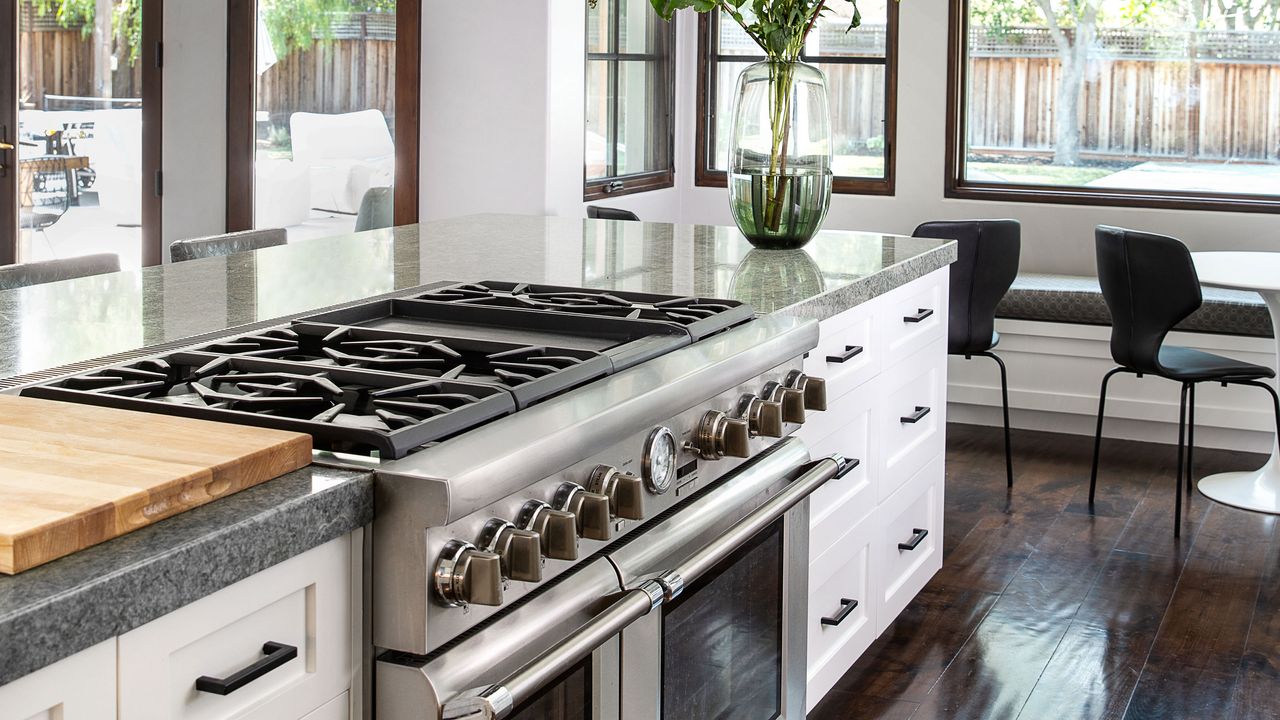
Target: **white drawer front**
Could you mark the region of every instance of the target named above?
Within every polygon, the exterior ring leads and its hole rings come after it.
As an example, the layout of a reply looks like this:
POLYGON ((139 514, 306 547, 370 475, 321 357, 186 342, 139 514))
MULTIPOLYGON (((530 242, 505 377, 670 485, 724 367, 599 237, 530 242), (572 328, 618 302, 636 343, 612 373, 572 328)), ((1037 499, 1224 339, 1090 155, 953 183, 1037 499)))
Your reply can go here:
POLYGON ((0 688, 0 718, 7 720, 112 720, 116 717, 116 639, 112 638, 61 660, 0 688))
POLYGON ((882 342, 885 346, 885 368, 891 368, 898 362, 919 349, 939 339, 945 340, 947 336, 948 316, 948 292, 949 268, 943 268, 883 295, 882 304, 876 311, 882 325, 882 342))
POLYGON ((810 568, 808 631, 807 709, 811 710, 846 672, 877 636, 872 580, 874 522, 869 520, 850 530, 829 549, 814 561, 810 568))
POLYGON ((303 717, 302 720, 347 720, 350 716, 350 702, 349 693, 344 692, 343 694, 303 717))
POLYGON ((854 525, 860 522, 874 510, 876 503, 875 491, 876 453, 878 445, 872 436, 875 427, 872 401, 873 393, 864 393, 860 391, 846 396, 830 408, 838 412, 842 425, 828 429, 824 437, 813 439, 803 436, 814 458, 837 454, 859 461, 859 465, 842 478, 831 480, 813 494, 810 505, 810 557, 816 557, 826 551, 854 525))
POLYGON ((884 375, 881 382, 882 392, 878 418, 880 451, 877 499, 882 502, 890 496, 928 460, 942 453, 945 439, 946 395, 946 358, 944 344, 936 343, 923 349, 884 375))
POLYGON ((351 677, 351 537, 346 535, 261 572, 119 637, 121 718, 299 718, 349 689, 351 677), (264 659, 266 642, 296 647, 296 656, 226 695, 196 690, 196 680, 203 676, 224 679, 264 659))
POLYGON ((879 373, 882 366, 883 344, 876 335, 877 323, 876 309, 880 307, 877 298, 820 323, 820 343, 804 361, 804 373, 826 379, 828 403, 847 394, 879 373))
POLYGON ((874 581, 879 602, 875 612, 878 625, 877 634, 887 626, 920 591, 942 565, 944 472, 942 455, 938 455, 892 497, 879 508, 877 518, 881 523, 874 544, 874 581))

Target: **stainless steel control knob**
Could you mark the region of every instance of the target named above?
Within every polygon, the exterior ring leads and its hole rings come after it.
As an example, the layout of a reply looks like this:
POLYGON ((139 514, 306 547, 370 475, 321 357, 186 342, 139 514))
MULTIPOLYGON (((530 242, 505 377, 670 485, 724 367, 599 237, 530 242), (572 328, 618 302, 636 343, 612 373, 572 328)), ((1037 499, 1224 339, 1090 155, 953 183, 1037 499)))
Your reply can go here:
POLYGON ((823 411, 827 410, 827 397, 824 379, 807 375, 795 369, 788 375, 785 382, 786 386, 802 392, 804 407, 809 410, 823 411))
POLYGON ((555 509, 544 501, 528 501, 523 507, 517 525, 521 529, 535 533, 539 536, 541 551, 545 557, 560 560, 572 561, 577 559, 578 534, 574 514, 555 509))
POLYGON ((777 438, 781 438, 784 432, 782 403, 765 400, 750 394, 745 394, 740 398, 738 416, 748 422, 750 435, 777 438))
POLYGON ((543 559, 542 561, 541 538, 538 533, 517 528, 513 523, 498 519, 494 519, 485 524, 478 544, 481 549, 500 555, 502 575, 507 579, 524 582, 541 582, 543 559))
POLYGON ((701 419, 696 433, 695 448, 702 458, 708 460, 718 460, 727 456, 731 457, 746 458, 750 456, 750 431, 748 421, 729 417, 720 411, 708 411, 701 419))
POLYGON ((503 587, 500 558, 498 554, 484 551, 465 541, 453 540, 447 543, 436 563, 434 571, 434 585, 438 597, 446 606, 459 607, 470 604, 497 606, 503 603, 503 587))
POLYGON ((644 516, 644 503, 645 489, 643 480, 638 476, 629 474, 607 465, 598 465, 592 473, 587 484, 587 489, 594 493, 604 495, 609 498, 611 517, 633 520, 642 520, 644 516))
POLYGON ((570 513, 576 518, 577 533, 583 538, 607 542, 612 537, 610 500, 608 496, 590 491, 574 483, 563 483, 557 491, 554 505, 559 510, 570 513))
POLYGON ((761 393, 761 397, 768 401, 777 402, 782 405, 782 416, 784 421, 794 423, 802 423, 806 420, 804 397, 803 391, 775 382, 769 382, 764 387, 761 393))

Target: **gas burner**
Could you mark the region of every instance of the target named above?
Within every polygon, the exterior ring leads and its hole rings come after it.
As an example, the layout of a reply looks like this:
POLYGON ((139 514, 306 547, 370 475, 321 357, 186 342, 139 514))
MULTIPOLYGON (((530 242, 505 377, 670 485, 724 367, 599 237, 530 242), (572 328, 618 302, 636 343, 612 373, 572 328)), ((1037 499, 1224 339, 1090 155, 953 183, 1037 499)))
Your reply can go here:
MULTIPOLYGON (((500 388, 453 379, 424 380, 414 376, 338 367, 328 367, 251 357, 213 356, 201 350, 104 369, 24 391, 26 395, 312 433, 317 448, 342 452, 377 452, 381 459, 397 458, 428 442, 445 438, 515 410, 514 398, 500 388)), ((234 341, 223 346, 235 347, 241 343, 234 341)))
POLYGON ((749 318, 752 313, 750 308, 734 301, 665 296, 640 293, 507 283, 488 281, 482 283, 462 284, 442 288, 417 296, 422 300, 459 304, 532 309, 553 312, 672 322, 686 327, 714 321, 715 329, 719 330, 749 318))

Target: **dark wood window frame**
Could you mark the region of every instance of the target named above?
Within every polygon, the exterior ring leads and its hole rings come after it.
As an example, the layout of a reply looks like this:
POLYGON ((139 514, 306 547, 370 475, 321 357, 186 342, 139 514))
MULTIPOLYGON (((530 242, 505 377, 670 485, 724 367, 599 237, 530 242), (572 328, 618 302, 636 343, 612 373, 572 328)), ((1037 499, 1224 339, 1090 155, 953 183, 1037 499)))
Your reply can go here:
MULTIPOLYGON (((163 261, 162 232, 162 133, 163 105, 162 62, 163 0, 144 0, 142 7, 142 32, 139 60, 142 65, 141 81, 142 111, 141 177, 143 185, 141 196, 141 257, 143 266, 158 265, 163 261)), ((0 142, 18 146, 18 29, 20 0, 0 0, 0 109, 0 142)), ((19 218, 17 151, 0 151, 0 233, 0 265, 17 263, 17 237, 19 218)))
MULTIPOLYGON (((804 62, 830 64, 871 64, 884 66, 886 78, 885 99, 885 174, 883 178, 836 177, 833 182, 833 192, 843 194, 894 196, 896 188, 897 84, 898 66, 898 37, 899 11, 897 2, 889 2, 887 7, 886 53, 884 58, 824 56, 801 56, 804 62)), ((718 36, 719 13, 700 13, 699 18, 697 92, 698 117, 695 144, 696 160, 694 185, 706 187, 727 187, 727 172, 714 168, 713 148, 717 112, 714 79, 710 70, 717 61, 728 59, 735 62, 756 62, 764 60, 764 56, 716 55, 713 39, 718 36)))
MULTIPOLYGON (((226 228, 228 232, 251 229, 254 224, 256 101, 257 78, 256 65, 257 0, 228 0, 227 55, 226 228)), ((422 17, 421 2, 398 3, 396 15, 396 85, 394 89, 396 102, 393 219, 395 225, 413 224, 419 221, 421 37, 422 17)))
POLYGON ((1259 213, 1280 213, 1280 196, 1221 193, 1200 193, 1152 190, 1119 190, 1108 188, 1066 187, 1008 183, 973 182, 963 178, 968 133, 966 98, 968 64, 968 0, 951 0, 949 21, 946 160, 944 193, 946 198, 992 201, 1190 210, 1225 211, 1259 213))
MULTIPOLYGON (((674 187, 675 54, 677 49, 676 18, 668 22, 658 20, 667 36, 660 53, 587 52, 584 72, 594 62, 604 61, 610 63, 611 87, 617 88, 619 67, 623 61, 656 62, 665 70, 666 81, 665 111, 660 119, 663 125, 658 132, 665 137, 668 167, 659 170, 621 175, 611 174, 598 178, 587 178, 584 163, 584 201, 590 201, 674 187)), ((612 17, 610 46, 616 49, 619 45, 621 14, 615 12, 612 17)), ((619 100, 615 96, 611 118, 615 126, 613 135, 616 140, 617 106, 619 100)), ((651 128, 660 118, 650 117, 651 128)), ((616 149, 612 169, 616 171, 616 149)))

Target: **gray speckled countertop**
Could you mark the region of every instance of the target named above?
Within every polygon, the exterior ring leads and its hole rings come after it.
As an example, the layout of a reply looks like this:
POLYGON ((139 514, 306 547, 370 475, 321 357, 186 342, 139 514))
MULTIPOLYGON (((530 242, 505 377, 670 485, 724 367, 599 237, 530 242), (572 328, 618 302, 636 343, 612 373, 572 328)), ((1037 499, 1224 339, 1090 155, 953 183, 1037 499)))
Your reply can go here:
MULTIPOLYGON (((802 251, 756 251, 732 228, 495 215, 483 215, 317 240, 254 252, 0 292, 0 385, 53 368, 442 281, 504 280, 739 299, 766 313, 778 312, 822 320, 955 261, 953 242, 856 232, 823 231, 802 251)), ((0 576, 0 685, 106 639, 125 632, 283 560, 368 523, 373 515, 372 474, 313 466, 13 577, 0 576)))

